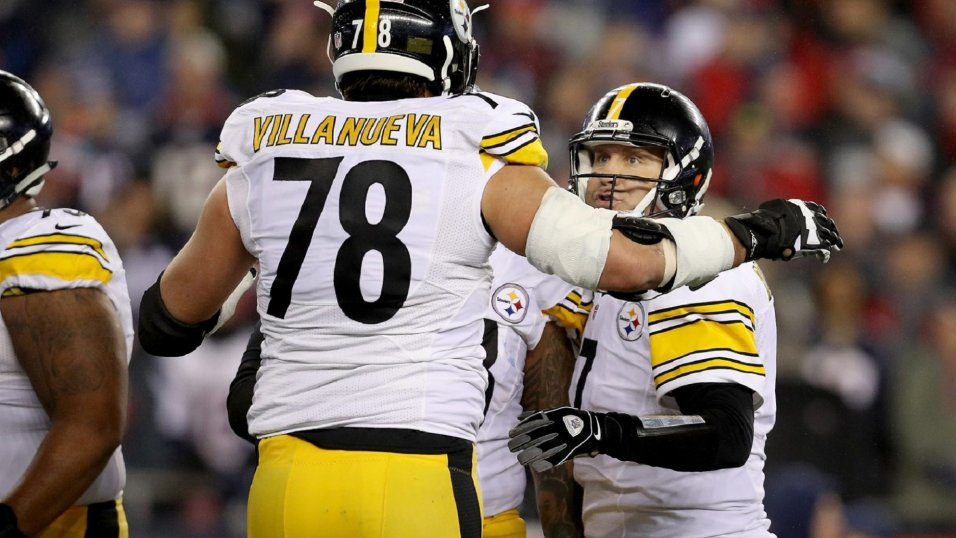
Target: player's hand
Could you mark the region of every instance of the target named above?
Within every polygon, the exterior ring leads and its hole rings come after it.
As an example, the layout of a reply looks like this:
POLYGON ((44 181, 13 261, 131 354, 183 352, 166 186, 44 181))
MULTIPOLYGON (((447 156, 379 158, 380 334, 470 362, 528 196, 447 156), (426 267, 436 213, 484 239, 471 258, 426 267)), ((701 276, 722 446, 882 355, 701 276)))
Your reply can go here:
POLYGON ((843 241, 833 220, 829 218, 824 207, 813 202, 807 202, 797 199, 774 199, 761 204, 758 210, 727 218, 725 222, 747 251, 746 261, 764 258, 789 260, 796 257, 813 256, 825 263, 829 260, 831 253, 838 251, 843 247, 843 241))
POLYGON ((207 334, 213 334, 226 324, 233 316, 239 301, 244 294, 252 285, 257 275, 257 268, 251 268, 223 304, 219 312, 215 325, 209 330, 207 334))
POLYGON ((594 456, 598 454, 598 445, 602 434, 599 416, 595 413, 568 407, 561 407, 533 413, 525 417, 509 432, 510 440, 508 444, 510 451, 518 453, 518 460, 523 465, 529 465, 537 472, 546 471, 575 457, 594 456))

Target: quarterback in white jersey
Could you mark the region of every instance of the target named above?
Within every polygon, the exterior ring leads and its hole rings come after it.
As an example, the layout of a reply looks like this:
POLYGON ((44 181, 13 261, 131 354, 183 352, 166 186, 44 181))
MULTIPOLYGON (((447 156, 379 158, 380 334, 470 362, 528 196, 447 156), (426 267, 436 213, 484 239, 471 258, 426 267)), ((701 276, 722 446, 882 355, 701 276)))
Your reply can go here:
POLYGON ((591 306, 593 293, 574 287, 555 276, 542 273, 529 264, 526 259, 500 246, 493 253, 490 260, 494 273, 490 303, 486 319, 485 345, 486 349, 485 364, 489 373, 486 401, 487 411, 478 433, 478 471, 486 516, 483 536, 487 538, 525 536, 524 524, 517 511, 524 497, 526 486, 526 472, 507 448, 509 430, 516 422, 523 409, 524 383, 527 357, 539 361, 561 360, 546 350, 535 354, 544 335, 568 341, 567 330, 578 342, 591 306), (549 321, 562 329, 553 333, 545 331, 549 321))
MULTIPOLYGON (((520 461, 544 470, 576 456, 574 478, 583 487, 583 520, 586 537, 770 537, 769 522, 763 508, 764 446, 775 417, 776 330, 773 299, 756 264, 748 263, 717 276, 663 294, 653 293, 629 297, 598 293, 586 327, 569 395, 572 407, 548 410, 526 419, 512 430, 510 447, 519 453, 520 461)), ((688 98, 663 85, 640 83, 617 88, 599 100, 588 114, 583 132, 572 138, 572 187, 588 204, 647 215, 683 218, 698 211, 710 180, 713 153, 708 127, 696 107, 688 98)))
POLYGON ((125 537, 128 533, 121 499, 126 477, 120 442, 125 424, 127 369, 133 338, 132 318, 123 265, 114 244, 93 217, 75 210, 36 208, 33 199, 43 185, 43 175, 56 164, 46 161, 52 129, 47 108, 35 91, 18 78, 0 70, 0 314, 0 536, 80 537, 84 536, 125 537))

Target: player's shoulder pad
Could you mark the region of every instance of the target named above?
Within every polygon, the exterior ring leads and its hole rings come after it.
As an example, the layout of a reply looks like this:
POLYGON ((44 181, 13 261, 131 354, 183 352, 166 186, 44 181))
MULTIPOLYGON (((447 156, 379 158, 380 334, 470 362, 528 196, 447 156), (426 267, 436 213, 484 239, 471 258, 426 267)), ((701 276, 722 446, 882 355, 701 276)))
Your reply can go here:
POLYGON ((58 289, 62 287, 75 287, 77 281, 96 285, 108 283, 121 264, 115 246, 102 226, 91 216, 83 212, 71 209, 41 209, 22 216, 33 221, 13 238, 9 238, 0 255, 0 276, 5 290, 14 287, 37 289, 58 289), (75 283, 65 286, 60 283, 75 283))
POLYGON ((548 155, 540 139, 540 123, 538 117, 529 106, 517 100, 486 92, 474 92, 464 94, 459 98, 474 100, 476 108, 486 108, 485 114, 488 119, 481 135, 480 148, 482 152, 501 159, 509 163, 547 167, 548 155))
POLYGON ((277 89, 262 93, 245 101, 235 108, 226 120, 221 131, 215 155, 216 163, 223 168, 230 168, 245 161, 253 152, 253 140, 256 132, 257 122, 260 129, 264 128, 268 117, 273 115, 287 113, 289 105, 306 100, 317 99, 303 90, 277 89))

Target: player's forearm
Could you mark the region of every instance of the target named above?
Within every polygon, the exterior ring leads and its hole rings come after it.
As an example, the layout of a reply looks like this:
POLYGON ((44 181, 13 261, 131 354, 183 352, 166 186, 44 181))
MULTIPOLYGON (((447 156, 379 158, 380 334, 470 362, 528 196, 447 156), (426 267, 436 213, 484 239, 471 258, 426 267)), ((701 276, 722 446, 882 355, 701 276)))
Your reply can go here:
POLYGON ((521 403, 524 410, 540 410, 569 404, 568 392, 573 371, 575 356, 565 330, 552 321, 545 325, 544 330, 537 346, 527 353, 524 375, 524 386, 521 403))
POLYGON ((577 538, 583 536, 582 503, 583 491, 573 478, 573 461, 544 472, 531 471, 536 494, 537 507, 543 533, 546 538, 577 538), (564 509, 544 506, 542 492, 546 487, 555 505, 564 509), (550 488, 544 484, 551 482, 550 488))
POLYGON ((79 424, 54 422, 49 432, 19 484, 3 502, 11 506, 16 514, 20 530, 28 536, 41 531, 66 510, 85 492, 100 474, 119 445, 122 435, 122 420, 118 418, 114 421, 107 422, 101 420, 79 424))

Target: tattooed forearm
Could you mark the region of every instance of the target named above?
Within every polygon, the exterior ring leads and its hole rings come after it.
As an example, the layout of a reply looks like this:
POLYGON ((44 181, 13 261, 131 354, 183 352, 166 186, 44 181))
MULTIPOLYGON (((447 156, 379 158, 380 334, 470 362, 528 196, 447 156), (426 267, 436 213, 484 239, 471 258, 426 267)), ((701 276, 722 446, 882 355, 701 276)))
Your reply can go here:
POLYGON ((575 359, 571 344, 564 329, 553 323, 548 323, 537 346, 528 352, 526 361, 522 405, 525 410, 537 410, 569 404, 568 392, 573 370, 575 359))
POLYGON ((582 499, 581 490, 573 478, 573 463, 569 462, 564 465, 559 466, 542 473, 532 472, 536 492, 537 506, 545 538, 574 538, 583 536, 583 528, 581 503, 582 499))

